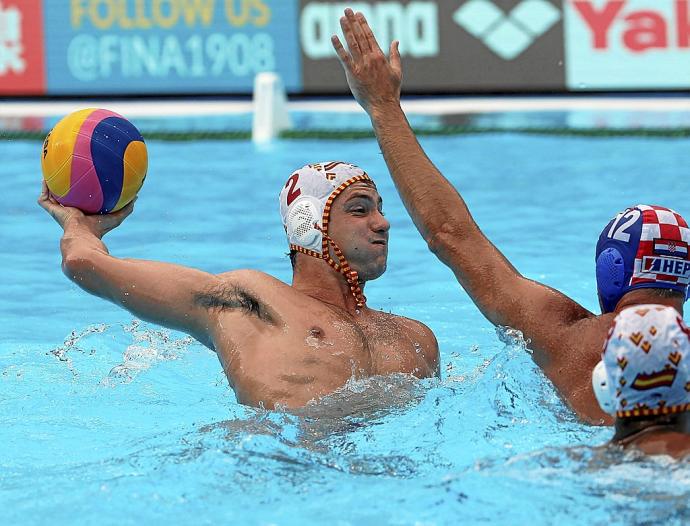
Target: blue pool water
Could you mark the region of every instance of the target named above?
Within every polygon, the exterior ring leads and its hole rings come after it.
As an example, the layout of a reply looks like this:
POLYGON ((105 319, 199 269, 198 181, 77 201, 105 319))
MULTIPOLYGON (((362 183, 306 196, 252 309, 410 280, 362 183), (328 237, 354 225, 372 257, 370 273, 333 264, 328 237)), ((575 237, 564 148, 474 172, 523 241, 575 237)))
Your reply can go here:
MULTIPOLYGON (((581 426, 532 362, 518 335, 508 330, 497 331, 484 320, 448 271, 428 252, 399 201, 374 140, 357 141, 284 141, 261 149, 244 142, 149 143, 150 171, 133 216, 104 239, 115 256, 166 260, 215 272, 248 267, 261 269, 289 282, 290 268, 277 208, 277 193, 292 169, 311 161, 341 159, 361 164, 377 181, 392 228, 388 273, 366 287, 371 306, 422 320, 437 333, 442 355, 442 380, 417 381, 400 375, 350 383, 337 393, 293 415, 238 406, 214 354, 183 335, 138 322, 127 313, 78 289, 61 274, 57 224, 34 203, 40 189, 39 142, 0 142, 2 180, 0 333, 0 524, 336 524, 340 525, 561 524, 685 524, 690 516, 690 465, 596 448, 612 436, 612 429, 581 426)), ((660 203, 687 214, 687 140, 558 138, 504 134, 423 139, 431 158, 462 192, 481 227, 524 274, 558 288, 592 310, 596 308, 593 256, 596 235, 617 209, 640 202, 660 203)))

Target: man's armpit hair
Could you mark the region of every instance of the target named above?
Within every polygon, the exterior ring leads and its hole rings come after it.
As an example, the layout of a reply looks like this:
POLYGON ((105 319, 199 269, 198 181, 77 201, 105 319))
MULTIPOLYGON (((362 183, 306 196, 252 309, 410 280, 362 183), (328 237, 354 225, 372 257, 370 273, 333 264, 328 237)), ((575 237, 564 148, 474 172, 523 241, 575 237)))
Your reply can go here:
POLYGON ((271 324, 277 324, 276 316, 255 296, 244 288, 231 284, 220 284, 195 295, 195 303, 200 306, 209 309, 227 310, 240 309, 247 314, 256 316, 261 320, 271 324))

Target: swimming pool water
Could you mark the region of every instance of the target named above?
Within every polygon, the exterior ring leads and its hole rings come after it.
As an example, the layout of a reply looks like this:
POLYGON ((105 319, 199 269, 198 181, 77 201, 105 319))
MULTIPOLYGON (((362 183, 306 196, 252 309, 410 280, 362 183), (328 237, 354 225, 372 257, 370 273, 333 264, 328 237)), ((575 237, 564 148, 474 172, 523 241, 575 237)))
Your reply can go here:
MULTIPOLYGON (((34 203, 40 189, 39 142, 0 142, 3 189, 0 228, 2 291, 0 298, 0 523, 5 524, 427 524, 684 524, 689 516, 690 468, 685 464, 597 448, 613 434, 611 429, 580 425, 535 366, 517 333, 495 329, 485 321, 448 271, 427 250, 400 203, 374 140, 354 141, 282 141, 262 149, 245 142, 149 143, 150 171, 133 216, 104 239, 113 255, 170 261, 215 272, 248 267, 261 269, 289 282, 290 267, 277 208, 277 194, 291 170, 308 162, 337 159, 358 163, 376 179, 391 226, 389 271, 365 290, 371 306, 422 320, 436 332, 442 353, 442 380, 417 381, 401 375, 348 383, 340 392, 292 415, 238 406, 214 354, 184 335, 136 321, 128 313, 81 291, 61 274, 57 224, 34 203)), ((617 210, 639 202, 662 204, 687 214, 687 140, 562 138, 504 134, 422 139, 429 155, 462 192, 482 229, 524 274, 558 288, 592 310, 596 308, 593 252, 599 231, 617 210)))

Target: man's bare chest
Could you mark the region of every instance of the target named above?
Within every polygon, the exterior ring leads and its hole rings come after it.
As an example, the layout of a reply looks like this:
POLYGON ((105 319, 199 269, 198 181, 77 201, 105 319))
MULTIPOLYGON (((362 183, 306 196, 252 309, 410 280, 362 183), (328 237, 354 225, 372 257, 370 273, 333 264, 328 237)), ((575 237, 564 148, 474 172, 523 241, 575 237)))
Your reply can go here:
POLYGON ((324 362, 344 360, 351 366, 356 363, 356 372, 366 376, 382 374, 405 373, 426 376, 430 373, 426 357, 436 350, 426 349, 424 335, 416 332, 403 324, 395 317, 381 313, 374 313, 367 316, 328 316, 315 323, 308 324, 304 341, 308 353, 313 356, 317 353, 324 362))
POLYGON ((228 320, 222 325, 230 327, 235 326, 235 330, 228 331, 227 337, 220 337, 218 350, 227 371, 264 370, 280 376, 294 372, 304 373, 305 377, 318 376, 363 376, 401 372, 416 374, 423 371, 427 352, 422 337, 401 324, 393 317, 378 314, 357 319, 351 316, 324 311, 297 317, 284 316, 282 325, 267 328, 260 320, 245 325, 241 331, 232 320, 228 320))
POLYGON ((424 377, 433 375, 435 370, 426 360, 427 349, 414 332, 390 319, 364 317, 360 320, 325 309, 316 310, 304 309, 295 315, 280 313, 280 323, 268 324, 258 317, 250 318, 233 313, 220 317, 215 341, 217 353, 240 402, 252 405, 264 404, 268 407, 278 403, 290 407, 296 407, 335 391, 350 379, 395 373, 404 373, 424 377))

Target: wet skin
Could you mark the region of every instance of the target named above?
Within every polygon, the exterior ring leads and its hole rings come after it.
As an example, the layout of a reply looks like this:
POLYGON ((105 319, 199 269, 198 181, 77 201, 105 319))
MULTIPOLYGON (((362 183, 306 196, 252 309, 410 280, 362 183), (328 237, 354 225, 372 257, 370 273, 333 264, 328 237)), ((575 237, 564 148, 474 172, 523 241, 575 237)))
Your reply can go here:
POLYGON ((648 455, 665 455, 677 459, 687 458, 690 454, 690 435, 681 432, 670 430, 660 430, 660 431, 648 434, 626 444, 625 448, 634 448, 648 455))
MULTIPOLYGON (((461 285, 481 312, 491 323, 520 330, 529 344, 534 359, 578 416, 588 422, 600 424, 613 422, 597 405, 591 383, 591 373, 600 358, 602 346, 616 312, 597 316, 560 292, 523 276, 491 242, 477 225, 461 195, 433 164, 418 142, 401 107, 402 64, 397 42, 392 42, 388 58, 382 51, 364 16, 346 8, 341 24, 347 47, 334 35, 331 40, 344 69, 353 96, 368 114, 392 178, 404 204, 420 233, 439 260, 450 268, 461 285)), ((645 303, 654 303, 672 306, 682 313, 683 298, 660 298, 649 288, 627 293, 618 304, 616 313, 628 306, 645 303)), ((454 152, 454 159, 460 166, 463 162, 462 151, 454 152)))
MULTIPOLYGON (((239 402, 254 406, 295 408, 328 394, 343 386, 349 379, 394 373, 407 373, 421 378, 439 375, 438 346, 433 333, 420 322, 366 308, 358 309, 345 279, 322 260, 298 253, 291 286, 259 271, 243 270, 214 275, 198 270, 160 262, 114 258, 100 238, 118 225, 133 211, 133 203, 116 213, 103 216, 87 216, 73 208, 63 207, 50 197, 45 186, 38 203, 65 229, 61 244, 64 273, 83 289, 123 307, 139 318, 188 333, 216 352, 239 402)), ((380 198, 373 185, 358 183, 345 190, 333 203, 329 233, 359 274, 362 288, 367 280, 379 277, 386 269, 389 224, 382 215, 380 198)))
POLYGON ((675 415, 669 415, 652 417, 641 419, 615 419, 615 425, 616 433, 611 443, 627 449, 635 449, 649 455, 666 455, 678 459, 684 458, 690 455, 690 412, 685 412, 675 415))
POLYGON ((308 296, 280 281, 260 272, 242 271, 227 277, 217 289, 210 291, 213 298, 229 306, 209 309, 212 324, 209 333, 227 376, 240 402, 251 405, 298 407, 340 388, 353 376, 358 378, 400 372, 422 377, 434 376, 438 369, 438 353, 435 340, 430 331, 419 322, 365 308, 358 315, 308 296), (239 291, 259 300, 256 308, 237 307, 233 305, 239 291))

